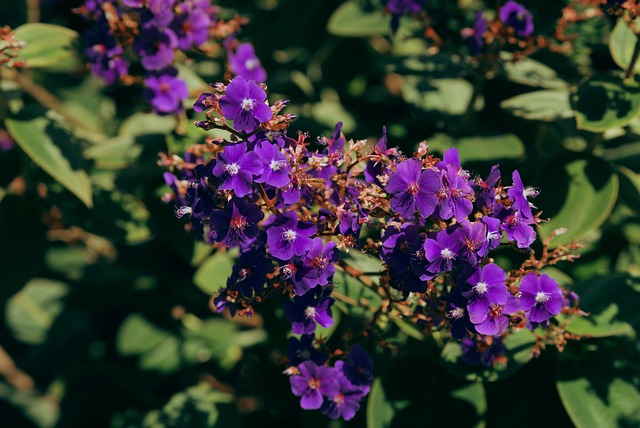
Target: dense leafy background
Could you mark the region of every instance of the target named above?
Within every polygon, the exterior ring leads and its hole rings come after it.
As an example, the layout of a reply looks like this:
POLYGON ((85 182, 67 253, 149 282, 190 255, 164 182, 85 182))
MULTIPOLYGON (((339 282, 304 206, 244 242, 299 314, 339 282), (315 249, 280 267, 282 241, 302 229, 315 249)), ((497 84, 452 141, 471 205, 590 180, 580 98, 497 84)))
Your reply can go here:
MULTIPOLYGON (((463 54, 468 50, 458 34, 478 9, 493 7, 493 2, 429 0, 440 33, 448 36, 440 53, 428 49, 419 21, 403 17, 399 33, 391 37, 379 5, 358 0, 340 1, 258 0, 220 1, 227 15, 237 12, 251 18, 240 38, 252 41, 269 74, 270 100, 291 99, 288 112, 300 114, 293 128, 326 135, 339 119, 348 137, 377 139, 384 124, 388 127, 390 143, 410 151, 424 138, 435 152, 458 146, 465 167, 484 175, 499 161, 504 172, 518 167, 526 183, 543 189, 536 203, 552 221, 539 229, 542 237, 559 227, 569 228, 556 245, 576 239, 588 244, 578 262, 547 269, 549 274, 582 295, 581 306, 592 316, 569 323, 568 331, 592 337, 569 343, 563 354, 549 348, 538 358, 531 359, 532 336, 527 331, 507 343, 512 360, 504 370, 479 370, 459 363, 459 346, 438 335, 425 338, 401 321, 385 326, 389 341, 402 345, 397 355, 372 345, 378 376, 366 406, 350 424, 331 423, 318 413, 301 411, 282 372, 288 327, 277 302, 266 302, 252 319, 231 320, 211 314, 206 302, 231 271, 230 257, 196 243, 160 198, 165 191, 156 154, 202 141, 204 134, 190 124, 194 112, 178 119, 149 114, 138 87, 106 87, 83 67, 81 34, 88 25, 69 12, 78 1, 41 0, 41 22, 22 26, 28 17, 26 1, 1 2, 0 15, 30 46, 22 52, 28 68, 20 73, 62 103, 54 107, 26 88, 23 80, 8 72, 1 81, 4 123, 18 148, 0 154, 0 411, 3 427, 67 427, 344 426, 537 426, 640 426, 640 346, 636 338, 640 322, 640 87, 636 81, 621 79, 636 41, 623 22, 604 16, 575 25, 575 51, 566 55, 540 51, 485 78, 463 54)), ((224 60, 195 56, 195 61, 180 69, 193 91, 206 90, 206 82, 223 80, 224 60)), ((567 0, 523 1, 533 11, 538 32, 550 34, 567 0)), ((344 306, 338 327, 326 333, 334 339, 359 326, 358 315, 344 306)), ((520 259, 504 251, 496 257, 505 268, 516 266, 520 259)), ((357 296, 363 290, 341 277, 344 293, 357 296)))

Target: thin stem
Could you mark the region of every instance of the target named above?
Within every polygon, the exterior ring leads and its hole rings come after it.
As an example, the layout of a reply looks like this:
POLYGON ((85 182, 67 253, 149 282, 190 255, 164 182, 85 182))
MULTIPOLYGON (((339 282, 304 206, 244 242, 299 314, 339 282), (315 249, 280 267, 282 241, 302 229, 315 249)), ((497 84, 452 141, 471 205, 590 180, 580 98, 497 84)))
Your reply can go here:
POLYGON ((40 22, 40 0, 27 0, 27 20, 29 23, 40 22))

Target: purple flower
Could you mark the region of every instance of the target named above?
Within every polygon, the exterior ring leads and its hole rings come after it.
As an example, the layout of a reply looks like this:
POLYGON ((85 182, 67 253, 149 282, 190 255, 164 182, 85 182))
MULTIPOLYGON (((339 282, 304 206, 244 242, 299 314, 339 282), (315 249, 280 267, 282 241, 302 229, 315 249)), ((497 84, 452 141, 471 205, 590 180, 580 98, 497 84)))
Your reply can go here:
POLYGON ((500 8, 499 15, 501 21, 506 25, 512 28, 517 36, 522 37, 526 37, 532 34, 534 29, 533 18, 530 12, 522 5, 512 0, 509 0, 500 8))
POLYGON ((265 122, 270 120, 272 116, 271 110, 265 102, 267 97, 265 91, 259 87, 257 83, 251 80, 247 81, 243 76, 236 76, 227 87, 225 95, 219 101, 223 114, 225 118, 234 121, 234 128, 239 131, 253 131, 261 122, 265 122))
POLYGON ((268 184, 277 188, 282 188, 288 184, 291 180, 289 174, 291 167, 287 158, 280 150, 279 146, 266 141, 262 141, 255 147, 254 151, 259 157, 264 166, 262 177, 256 178, 256 182, 268 184))
POLYGON ((479 249, 477 253, 479 257, 484 258, 488 257, 488 253, 499 246, 502 238, 502 235, 500 230, 501 222, 500 220, 489 216, 483 216, 479 221, 487 227, 485 228, 486 234, 486 238, 484 242, 479 249))
POLYGON ((223 152, 219 154, 213 171, 213 175, 221 178, 222 181, 219 186, 219 190, 233 190, 237 197, 244 197, 252 192, 252 188, 253 176, 262 174, 263 169, 263 165, 258 155, 253 152, 247 152, 247 142, 241 142, 233 145, 226 146, 223 152))
POLYGON ((154 112, 163 115, 172 114, 176 114, 182 111, 182 101, 188 97, 188 88, 186 83, 181 79, 177 77, 177 70, 173 68, 169 68, 164 70, 156 76, 150 76, 145 79, 145 96, 148 100, 153 108, 154 112))
POLYGON ((257 56, 256 56, 253 45, 250 43, 242 43, 237 46, 236 52, 228 51, 229 64, 231 72, 242 77, 247 80, 253 80, 257 82, 265 82, 267 78, 266 72, 257 56))
POLYGON ((144 68, 151 71, 163 69, 171 64, 174 59, 174 50, 177 46, 178 42, 174 33, 170 30, 166 29, 162 31, 155 27, 151 27, 142 31, 133 44, 133 48, 135 52, 141 59, 141 63, 144 68))
POLYGON ((364 392, 361 387, 352 384, 343 372, 346 365, 343 360, 335 362, 335 368, 338 374, 339 390, 335 395, 324 400, 321 410, 323 414, 334 420, 341 418, 346 421, 351 420, 359 409, 361 400, 365 397, 368 391, 364 392))
POLYGON ((343 365, 343 371, 348 380, 354 385, 362 387, 364 392, 368 393, 370 387, 373 383, 374 378, 373 369, 373 361, 370 356, 360 345, 356 344, 350 349, 348 361, 343 365))
POLYGON ((460 287, 454 287, 449 296, 449 305, 450 309, 447 313, 447 317, 449 320, 451 328, 450 331, 452 337, 456 339, 462 339, 468 336, 467 330, 473 331, 473 324, 470 322, 468 313, 466 309, 467 301, 464 297, 460 287))
POLYGON ((211 19, 205 11, 197 7, 192 3, 180 3, 176 6, 177 12, 170 26, 178 40, 178 49, 186 51, 193 47, 199 46, 207 41, 211 24, 211 19))
POLYGON ((480 334, 494 336, 501 336, 506 330, 509 323, 509 319, 508 315, 517 312, 520 308, 519 300, 507 293, 506 304, 498 304, 492 303, 482 312, 469 313, 470 320, 475 326, 476 331, 480 334))
POLYGON ((517 210, 504 210, 507 214, 502 223, 504 229, 508 239, 516 242, 518 248, 527 248, 535 241, 537 234, 531 225, 535 222, 533 219, 522 216, 521 212, 517 210))
POLYGON ((473 204, 470 199, 475 195, 468 182, 468 173, 459 166, 459 161, 457 153, 457 149, 450 149, 445 152, 444 160, 448 159, 446 154, 450 154, 449 158, 456 161, 449 163, 445 163, 445 168, 441 170, 442 187, 438 195, 438 216, 443 219, 448 219, 454 216, 459 223, 468 217, 473 209, 473 204))
POLYGON ((331 307, 334 303, 334 299, 330 297, 331 291, 330 286, 323 289, 318 289, 301 296, 295 296, 292 300, 286 301, 284 306, 286 319, 292 324, 292 330, 294 334, 313 334, 316 328, 316 323, 326 328, 331 326, 333 323, 331 307))
POLYGON ((484 39, 484 35, 488 30, 488 24, 483 12, 479 11, 475 16, 472 28, 467 28, 463 30, 463 37, 467 38, 469 39, 470 51, 471 55, 475 56, 480 54, 485 43, 484 39))
POLYGON ((240 252, 239 259, 233 267, 232 272, 226 284, 231 288, 236 289, 244 296, 250 298, 256 293, 262 291, 267 279, 267 275, 273 271, 273 267, 271 261, 267 258, 265 245, 262 244, 240 252))
POLYGON ((487 228, 486 224, 479 221, 472 223, 465 219, 461 224, 461 236, 463 240, 461 247, 461 256, 472 266, 476 266, 478 262, 478 253, 485 244, 487 239, 487 228))
POLYGON ((433 274, 437 274, 443 272, 451 271, 454 263, 459 256, 461 242, 459 230, 449 230, 445 229, 438 232, 435 239, 426 239, 423 247, 425 252, 425 256, 429 263, 427 270, 433 274))
POLYGON ((316 227, 313 223, 299 222, 295 211, 288 211, 280 216, 278 223, 267 230, 267 241, 271 255, 281 260, 287 261, 291 259, 294 254, 300 257, 304 255, 313 245, 313 241, 310 237, 314 235, 317 231, 316 227))
POLYGON ((111 85, 115 83, 123 76, 127 74, 129 66, 129 62, 123 59, 124 50, 118 43, 116 39, 110 34, 108 24, 104 18, 100 18, 96 23, 96 27, 91 31, 86 33, 86 42, 87 46, 85 53, 88 59, 92 64, 92 70, 93 74, 100 77, 107 85, 111 85))
POLYGON ((210 217, 210 222, 212 229, 212 236, 216 242, 220 242, 229 247, 243 246, 246 247, 254 241, 258 235, 260 230, 257 224, 264 218, 264 214, 257 205, 247 203, 241 198, 234 197, 225 207, 223 210, 217 210, 212 213, 210 217))
POLYGON ((288 338, 288 359, 289 365, 298 365, 305 361, 310 360, 319 365, 324 364, 326 357, 313 346, 314 335, 302 335, 299 339, 295 337, 288 338))
POLYGON ((477 177, 475 184, 477 188, 476 193, 476 206, 485 213, 491 213, 495 200, 495 185, 497 184, 501 177, 498 165, 494 165, 489 175, 485 181, 477 177))
POLYGON ((319 366, 311 361, 305 361, 297 367, 299 374, 291 377, 290 382, 293 394, 301 398, 300 404, 302 409, 308 410, 319 409, 322 405, 323 401, 323 397, 334 397, 339 392, 340 388, 338 380, 338 373, 334 367, 319 366))
POLYGON ((194 111, 199 112, 207 111, 212 108, 215 104, 215 95, 212 93, 205 93, 207 92, 201 94, 196 101, 193 106, 194 111))
POLYGON ((335 263, 339 258, 339 251, 336 247, 336 243, 332 241, 328 242, 323 246, 323 242, 322 238, 317 237, 312 240, 312 245, 305 255, 294 263, 295 267, 295 272, 291 278, 294 285, 294 290, 297 295, 302 295, 311 289, 317 286, 327 285, 335 272, 335 263))
POLYGON ((521 298, 520 296, 521 306, 529 322, 533 324, 530 328, 536 325, 532 323, 543 323, 561 312, 563 304, 563 298, 562 293, 556 281, 545 274, 541 274, 539 278, 535 273, 531 272, 524 277, 520 286, 521 298))
POLYGON ((402 162, 397 165, 396 172, 390 176, 385 189, 387 193, 394 195, 390 202, 392 209, 403 217, 411 217, 417 209, 421 216, 425 218, 429 217, 434 211, 437 203, 437 198, 436 194, 440 189, 440 181, 436 172, 430 169, 421 172, 422 166, 420 161, 412 158, 402 162))
POLYGON ((485 313, 492 304, 497 304, 504 305, 507 300, 508 292, 505 284, 506 278, 506 273, 496 264, 491 263, 481 268, 477 268, 473 274, 467 279, 467 283, 471 285, 471 289, 463 294, 468 300, 467 308, 470 314, 485 313))
POLYGON ((415 253, 415 244, 419 239, 419 233, 417 227, 411 223, 404 223, 399 230, 397 227, 391 226, 387 227, 382 237, 382 245, 380 249, 380 257, 389 267, 393 268, 396 273, 403 274, 409 269, 411 260, 415 253))
POLYGON ((484 338, 481 338, 482 346, 474 339, 466 338, 463 339, 461 344, 462 352, 462 359, 472 365, 478 365, 480 364, 486 367, 492 367, 497 360, 505 355, 506 348, 501 338, 497 337, 493 337, 490 343, 484 338))
POLYGON ((512 175, 513 181, 513 186, 508 191, 509 197, 513 204, 513 208, 519 210, 522 216, 530 219, 532 216, 531 205, 527 198, 530 197, 534 197, 538 195, 539 191, 533 188, 529 188, 525 189, 519 174, 517 170, 515 170, 512 175))

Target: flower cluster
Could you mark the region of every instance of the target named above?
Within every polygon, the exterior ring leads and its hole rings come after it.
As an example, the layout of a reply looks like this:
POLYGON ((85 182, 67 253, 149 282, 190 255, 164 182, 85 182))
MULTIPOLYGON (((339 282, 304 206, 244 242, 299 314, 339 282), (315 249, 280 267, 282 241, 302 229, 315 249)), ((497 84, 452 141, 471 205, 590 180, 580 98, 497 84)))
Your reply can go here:
POLYGON ((230 133, 230 139, 213 139, 189 149, 183 158, 165 156, 162 162, 173 171, 164 174, 179 217, 189 214, 194 235, 217 248, 240 248, 240 255, 225 286, 211 299, 217 312, 228 310, 231 314, 252 315, 254 305, 270 297, 285 295, 284 313, 294 335, 290 342, 288 369, 293 393, 300 398, 303 409, 320 409, 332 418, 351 419, 372 383, 373 363, 368 354, 353 342, 369 335, 351 332, 343 349, 327 353, 325 341, 315 337, 318 327, 331 327, 337 298, 348 304, 359 304, 344 296, 334 278, 339 270, 387 301, 374 315, 401 316, 412 323, 426 334, 435 330, 450 331, 453 338, 463 341, 466 359, 489 365, 504 360, 502 338, 516 329, 552 329, 556 338, 563 332, 551 319, 562 312, 576 312, 576 302, 552 278, 538 272, 544 265, 571 258, 567 247, 545 252, 545 260, 536 260, 531 249, 537 236, 534 227, 542 221, 532 201, 540 191, 524 185, 517 170, 511 174, 511 185, 503 185, 497 164, 484 179, 462 168, 457 149, 448 149, 440 159, 430 154, 425 143, 410 157, 387 145, 386 133, 373 148, 364 141, 346 140, 338 122, 331 137, 320 137, 314 145, 303 132, 292 138, 285 131, 293 116, 280 114, 284 100, 269 106, 264 86, 238 75, 228 84, 211 84, 213 92, 201 94, 193 109, 206 113, 206 120, 195 122, 202 130, 223 129, 230 133), (499 245, 532 254, 519 270, 504 271, 490 255, 499 245), (361 251, 382 261, 380 272, 362 272, 345 256, 348 251, 361 251))
POLYGON ((266 74, 249 43, 239 43, 236 38, 240 27, 245 22, 239 17, 227 22, 218 19, 219 10, 207 0, 124 0, 117 2, 105 0, 87 0, 84 6, 77 10, 95 24, 86 34, 86 55, 92 66, 92 72, 109 85, 119 82, 126 84, 141 82, 145 87, 144 95, 155 113, 163 115, 180 113, 183 108, 183 102, 189 95, 186 82, 178 76, 177 60, 189 51, 196 49, 205 54, 214 52, 220 47, 211 45, 213 40, 219 40, 228 53, 230 70, 235 74, 260 81, 265 81, 266 74), (140 61, 134 64, 130 61, 140 61))

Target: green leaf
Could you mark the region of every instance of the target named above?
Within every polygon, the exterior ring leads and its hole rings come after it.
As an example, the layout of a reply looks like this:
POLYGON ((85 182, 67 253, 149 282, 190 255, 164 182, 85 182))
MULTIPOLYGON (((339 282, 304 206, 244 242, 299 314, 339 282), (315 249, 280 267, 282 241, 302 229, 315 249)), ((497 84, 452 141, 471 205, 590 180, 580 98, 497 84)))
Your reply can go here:
POLYGON ((204 382, 194 386, 190 387, 183 391, 172 396, 168 403, 160 410, 149 412, 143 421, 142 428, 167 428, 200 427, 204 428, 218 426, 218 419, 224 417, 228 422, 235 422, 234 425, 240 423, 240 417, 233 408, 234 399, 232 395, 214 389, 210 384, 204 382))
MULTIPOLYGON (((364 299, 372 308, 378 308, 383 301, 379 294, 363 283, 358 279, 342 271, 337 271, 334 277, 334 283, 336 287, 336 291, 346 296, 359 302, 364 299)), ((371 257, 356 250, 353 250, 343 257, 347 263, 357 269, 363 272, 380 272, 382 268, 382 263, 380 259, 375 257, 371 257)), ((349 306, 351 312, 363 313, 362 309, 349 306)), ((367 278, 376 283, 375 276, 368 276, 367 278)), ((369 312, 364 315, 371 315, 369 312)))
POLYGON ((491 382, 505 377, 511 375, 517 371, 533 357, 533 347, 536 341, 534 334, 528 330, 519 330, 507 336, 504 340, 504 344, 506 348, 505 356, 509 359, 505 366, 486 367, 480 366, 473 366, 469 364, 462 359, 462 349, 459 342, 454 340, 449 341, 442 350, 441 357, 441 361, 445 368, 454 374, 461 376, 470 381, 487 381, 491 382))
POLYGON ((626 273, 615 273, 604 276, 600 276, 578 284, 573 290, 580 296, 580 308, 590 313, 589 317, 566 317, 568 324, 564 327, 569 332, 580 335, 585 335, 593 337, 603 337, 621 335, 632 336, 636 335, 634 329, 640 327, 640 313, 637 309, 637 303, 640 299, 640 280, 626 273))
POLYGON ((376 377, 370 392, 367 405, 367 428, 385 428, 390 426, 397 412, 398 412, 407 407, 411 403, 407 400, 397 401, 391 401, 387 399, 385 393, 381 380, 376 377))
POLYGON ((573 117, 573 113, 569 102, 569 91, 560 89, 546 89, 522 94, 506 100, 501 103, 501 107, 515 116, 530 120, 551 121, 560 119, 573 117))
POLYGON ((543 190, 535 202, 543 211, 545 217, 549 217, 551 221, 540 226, 539 231, 543 238, 547 236, 554 230, 560 228, 566 228, 567 232, 552 239, 551 246, 556 247, 581 238, 600 227, 608 217, 617 199, 618 193, 618 178, 611 170, 608 164, 600 159, 596 158, 569 157, 565 155, 554 160, 541 169, 535 183, 543 190))
POLYGON ((56 65, 64 61, 73 61, 75 52, 72 48, 72 44, 78 37, 78 33, 68 28, 50 24, 40 23, 27 23, 15 29, 15 35, 17 40, 26 42, 26 44, 20 51, 16 59, 25 61, 27 67, 32 68, 48 67, 56 65))
POLYGON ((509 61, 505 62, 504 69, 508 79, 517 83, 534 87, 540 87, 550 89, 566 88, 568 83, 559 78, 555 70, 544 64, 528 57, 524 57, 515 62, 509 61))
POLYGON ((37 278, 30 281, 16 294, 9 299, 6 305, 6 323, 16 339, 29 344, 39 344, 44 340, 55 319, 63 309, 63 298, 69 291, 69 287, 62 282, 41 278, 37 278))
POLYGON ((139 355, 150 351, 159 345, 166 337, 170 336, 170 333, 157 327, 148 321, 140 313, 133 313, 126 318, 120 327, 117 336, 116 343, 116 347, 119 353, 123 355, 139 355))
POLYGON ((634 172, 629 169, 622 166, 616 166, 616 168, 620 182, 620 200, 636 212, 640 212, 640 174, 634 172))
POLYGON ((609 129, 628 125, 637 114, 640 108, 640 86, 635 83, 625 83, 619 76, 599 75, 580 84, 577 91, 571 98, 572 107, 576 112, 576 120, 578 129, 582 129, 593 132, 603 132, 609 129))
POLYGON ((356 1, 347 1, 339 6, 333 13, 329 19, 327 26, 327 31, 331 34, 344 37, 366 37, 376 35, 383 35, 389 32, 391 19, 389 15, 385 15, 378 9, 373 9, 369 11, 363 9, 360 2, 356 1))
POLYGON ((139 136, 147 134, 157 134, 166 135, 171 133, 176 128, 177 120, 175 116, 160 116, 155 114, 138 112, 131 115, 123 121, 118 132, 118 136, 139 136))
POLYGON ((67 135, 56 130, 52 126, 50 121, 43 117, 39 117, 31 120, 6 119, 5 123, 9 132, 14 139, 33 161, 63 186, 70 191, 89 207, 93 207, 91 181, 86 171, 82 168, 83 160, 77 148, 69 140, 67 135))
POLYGON ((602 427, 627 427, 640 426, 640 373, 636 362, 640 360, 638 352, 629 352, 633 355, 624 355, 624 350, 620 345, 613 347, 600 344, 597 349, 588 352, 580 358, 575 360, 567 360, 558 365, 556 375, 558 392, 565 408, 573 423, 579 428, 602 427))
POLYGON ((213 294, 226 285, 227 278, 231 275, 234 264, 235 253, 219 251, 208 257, 201 265, 195 273, 193 279, 194 283, 204 292, 208 294, 213 294))
POLYGON ((425 111, 436 111, 446 115, 454 116, 464 114, 471 99, 473 92, 473 85, 464 79, 449 78, 435 79, 426 79, 421 76, 406 76, 402 86, 402 96, 404 101, 417 107, 425 111))
POLYGON ((88 148, 83 152, 86 157, 95 161, 94 167, 104 169, 122 169, 128 166, 136 160, 143 151, 143 147, 140 141, 131 135, 126 135, 113 138, 101 144, 97 144, 88 148))
MULTIPOLYGON (((630 28, 628 23, 623 19, 618 19, 616 24, 609 37, 609 47, 611 55, 615 63, 621 68, 626 71, 629 68, 633 54, 634 49, 638 38, 630 28)), ((636 62, 634 69, 634 73, 640 71, 640 63, 636 62)), ((634 23, 636 26, 640 24, 640 20, 636 20, 634 23)))
POLYGON ((455 139, 444 134, 437 134, 428 140, 429 148, 444 153, 444 151, 450 148, 457 148, 462 162, 481 162, 485 161, 495 163, 499 160, 504 159, 522 159, 525 155, 524 143, 514 134, 501 134, 486 136, 476 136, 472 137, 455 139))

